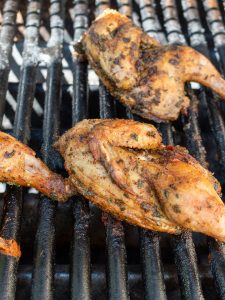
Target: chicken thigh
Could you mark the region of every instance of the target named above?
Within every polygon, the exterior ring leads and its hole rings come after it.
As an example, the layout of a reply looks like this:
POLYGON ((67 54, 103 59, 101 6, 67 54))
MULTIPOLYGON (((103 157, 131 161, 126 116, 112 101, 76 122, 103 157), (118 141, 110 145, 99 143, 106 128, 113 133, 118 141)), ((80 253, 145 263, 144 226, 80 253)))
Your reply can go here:
POLYGON ((196 81, 212 89, 223 98, 225 98, 225 81, 208 59, 204 56, 190 47, 173 45, 162 45, 153 38, 144 33, 141 28, 134 25, 130 19, 114 10, 106 9, 93 23, 88 31, 83 37, 82 44, 87 57, 91 65, 103 83, 113 96, 117 98, 133 112, 147 119, 154 119, 155 121, 166 120, 174 120, 178 118, 180 111, 185 112, 189 105, 189 98, 185 96, 184 85, 185 81, 196 81))

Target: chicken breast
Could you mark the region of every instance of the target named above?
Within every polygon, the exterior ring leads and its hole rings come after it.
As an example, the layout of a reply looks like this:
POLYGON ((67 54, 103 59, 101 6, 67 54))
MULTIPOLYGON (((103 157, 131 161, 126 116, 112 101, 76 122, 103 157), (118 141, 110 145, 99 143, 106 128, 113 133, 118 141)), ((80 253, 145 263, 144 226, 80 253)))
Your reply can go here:
POLYGON ((117 98, 133 112, 147 119, 152 119, 156 121, 169 120, 174 120, 178 118, 180 111, 184 113, 189 105, 189 98, 185 96, 184 85, 185 81, 196 81, 212 89, 223 98, 225 98, 225 81, 208 59, 204 56, 190 47, 173 45, 161 45, 153 38, 144 33, 141 28, 134 25, 130 19, 114 10, 108 9, 92 23, 90 28, 83 37, 82 44, 87 57, 91 65, 103 83, 113 96, 117 98))

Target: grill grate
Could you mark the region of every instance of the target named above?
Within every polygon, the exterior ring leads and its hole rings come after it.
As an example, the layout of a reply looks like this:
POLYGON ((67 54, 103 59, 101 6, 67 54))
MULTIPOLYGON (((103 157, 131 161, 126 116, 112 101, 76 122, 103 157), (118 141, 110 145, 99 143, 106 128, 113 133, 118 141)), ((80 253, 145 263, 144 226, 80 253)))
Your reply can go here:
MULTIPOLYGON (((56 170, 56 162, 51 159, 56 156, 51 146, 59 132, 59 111, 61 99, 61 76, 62 72, 61 51, 61 46, 63 39, 63 28, 64 6, 64 1, 61 2, 52 0, 50 2, 50 25, 51 35, 46 49, 49 53, 50 61, 47 67, 47 77, 43 126, 43 134, 42 157, 45 162, 53 169, 56 170)), ((55 226, 54 222, 56 210, 56 203, 50 200, 45 197, 41 197, 39 205, 39 216, 35 241, 34 266, 32 280, 32 299, 53 299, 54 258, 53 254, 55 237, 55 226)))
MULTIPOLYGON (((117 221, 112 217, 104 213, 103 216, 106 229, 106 242, 107 250, 108 272, 108 295, 109 299, 127 299, 128 297, 127 275, 126 272, 126 253, 124 237, 124 229, 122 223, 117 221)), ((99 98, 99 108, 100 112, 99 117, 102 118, 116 118, 116 104, 115 102, 106 90, 104 86, 100 83, 99 98)), ((121 11, 128 12, 122 5, 122 1, 121 1, 119 10, 121 11)), ((97 13, 99 14, 103 11, 100 1, 97 13)), ((110 7, 109 3, 105 3, 103 8, 110 7)), ((98 5, 98 2, 95 3, 98 5)))
MULTIPOLYGON (((36 299, 123 299, 216 299, 225 297, 225 252, 224 245, 199 234, 186 233, 176 237, 140 229, 117 221, 110 216, 102 213, 81 197, 75 197, 65 204, 57 204, 44 197, 29 193, 24 189, 8 186, 0 204, 5 201, 4 209, 0 206, 2 218, 1 234, 4 238, 21 240, 23 255, 19 264, 15 258, 0 255, 0 299, 25 299, 29 298, 36 299), (25 228, 28 223, 31 228, 25 228)), ((132 114, 111 97, 102 84, 98 84, 95 76, 86 63, 72 59, 72 45, 77 42, 95 15, 99 15, 104 9, 111 6, 118 9, 136 22, 142 24, 144 30, 164 43, 189 44, 210 58, 225 75, 225 26, 224 1, 190 0, 186 1, 166 0, 157 1, 151 0, 132 1, 126 0, 110 1, 64 0, 51 0, 46 2, 31 0, 24 4, 15 0, 6 0, 2 5, 2 22, 0 36, 0 120, 3 128, 25 143, 30 143, 53 170, 64 173, 61 159, 51 146, 57 136, 82 119, 89 117, 113 118, 118 117, 140 119, 132 114), (20 61, 14 54, 20 55, 23 48, 20 70, 17 83, 11 72, 18 67, 20 61), (18 23, 18 14, 26 17, 25 28, 18 23), (18 31, 24 36, 24 40, 18 39, 18 31), (14 124, 12 131, 6 120, 14 124)), ((183 116, 176 122, 157 125, 163 135, 164 142, 170 144, 177 143, 186 145, 192 155, 215 173, 224 188, 225 150, 224 103, 217 101, 218 97, 206 88, 201 88, 188 84, 186 90, 192 101, 188 116, 183 116)))
MULTIPOLYGON (((89 208, 87 202, 79 197, 79 199, 74 199, 73 210, 73 241, 71 279, 71 299, 90 299, 91 292, 90 289, 90 251, 89 228, 89 208)), ((72 105, 72 119, 73 125, 83 119, 88 117, 88 100, 87 71, 87 63, 83 62, 75 61, 73 68, 73 79, 74 84, 73 89, 74 91, 72 105)), ((83 33, 88 27, 88 8, 87 3, 79 3, 79 1, 74 1, 74 41, 77 42, 83 33)))

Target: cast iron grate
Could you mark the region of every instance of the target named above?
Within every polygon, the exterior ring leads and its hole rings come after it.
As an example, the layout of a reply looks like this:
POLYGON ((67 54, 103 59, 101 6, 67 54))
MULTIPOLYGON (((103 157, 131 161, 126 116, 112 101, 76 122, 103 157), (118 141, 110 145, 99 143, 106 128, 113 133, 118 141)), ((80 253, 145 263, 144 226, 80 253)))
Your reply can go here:
MULTIPOLYGON (((76 197, 65 204, 57 204, 31 190, 6 186, 6 192, 1 194, 0 209, 2 236, 20 241, 23 254, 18 263, 14 258, 0 255, 0 299, 142 299, 216 299, 225 297, 225 249, 224 245, 199 234, 186 233, 178 237, 142 230, 124 223, 119 222, 104 214, 80 197, 76 197)), ((128 0, 109 1, 65 0, 51 0, 46 2, 34 0, 25 1, 5 0, 0 6, 1 10, 0 47, 0 120, 2 129, 12 134, 25 143, 29 143, 53 170, 64 173, 62 160, 51 146, 56 137, 77 122, 85 118, 109 118, 118 117, 138 119, 111 97, 85 62, 78 62, 72 56, 73 46, 88 27, 92 19, 106 8, 111 6, 131 18, 162 43, 189 44, 209 57, 224 75, 225 73, 225 26, 224 1, 170 0, 155 1, 151 0, 132 1, 128 0)), ((186 145, 193 156, 215 173, 216 177, 221 181, 224 191, 225 149, 224 105, 212 92, 197 85, 189 84, 186 89, 191 101, 188 117, 182 117, 175 122, 157 125, 162 132, 165 143, 186 145)))

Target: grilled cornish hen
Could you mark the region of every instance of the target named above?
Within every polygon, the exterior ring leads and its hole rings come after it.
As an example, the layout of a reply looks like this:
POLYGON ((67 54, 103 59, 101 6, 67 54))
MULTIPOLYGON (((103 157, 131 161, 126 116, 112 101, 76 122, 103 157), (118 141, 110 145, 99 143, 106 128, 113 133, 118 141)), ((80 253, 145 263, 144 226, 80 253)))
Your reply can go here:
POLYGON ((200 53, 189 47, 185 46, 169 45, 163 46, 132 23, 130 19, 113 10, 108 9, 95 20, 88 31, 83 37, 82 44, 87 57, 91 65, 103 83, 108 89, 112 95, 119 99, 123 104, 127 106, 135 113, 147 119, 153 119, 157 121, 164 120, 173 120, 177 119, 180 112, 185 112, 189 104, 189 98, 185 96, 184 85, 185 81, 195 81, 211 88, 223 98, 225 98, 225 82, 210 61, 200 53))
POLYGON ((110 147, 107 146, 109 142, 115 143, 118 138, 121 142, 123 147, 128 147, 130 142, 130 134, 132 137, 133 146, 138 148, 143 141, 143 147, 157 147, 161 142, 160 136, 153 126, 126 120, 109 121, 112 126, 112 131, 108 141, 104 142, 102 146, 106 151, 110 161, 110 166, 104 167, 101 162, 96 161, 98 151, 97 146, 100 140, 95 140, 91 147, 94 153, 94 157, 91 153, 89 147, 90 134, 95 125, 105 121, 99 120, 85 120, 74 127, 61 137, 55 145, 65 159, 65 167, 69 174, 71 181, 76 187, 78 192, 101 208, 103 210, 112 214, 118 218, 143 227, 154 230, 172 233, 179 233, 180 229, 178 225, 170 221, 163 212, 153 190, 149 189, 149 184, 143 177, 135 153, 129 152, 129 148, 125 149, 117 146, 118 156, 114 159, 110 160, 111 155, 110 147), (140 141, 134 139, 140 135, 140 131, 146 134, 140 141), (117 127, 121 131, 118 137, 117 127), (122 162, 124 153, 126 156, 122 162), (120 166, 120 159, 122 164, 120 166))
POLYGON ((149 229, 174 233, 187 229, 202 232, 225 242, 225 207, 219 196, 220 186, 217 180, 193 158, 189 155, 185 149, 180 147, 165 146, 161 144, 161 137, 153 126, 136 122, 132 120, 86 120, 81 122, 62 136, 55 145, 65 159, 65 166, 70 176, 70 180, 81 194, 104 210, 112 214, 118 218, 149 229))
MULTIPOLYGON (((161 137, 154 126, 129 120, 84 120, 64 134, 57 142, 55 146, 65 159, 65 167, 70 177, 64 180, 58 175, 50 171, 45 164, 35 157, 35 153, 29 148, 7 134, 0 133, 0 180, 26 186, 32 186, 49 197, 63 201, 72 195, 78 192, 98 206, 103 210, 112 214, 117 218, 148 229, 177 234, 187 229, 202 232, 225 242, 225 207, 219 196, 220 190, 220 185, 210 172, 205 169, 181 147, 163 146, 161 137)), ((14 241, 5 241, 0 239, 0 253, 3 246, 12 250, 14 241)))
POLYGON ((74 188, 70 186, 69 182, 65 181, 61 176, 49 170, 47 166, 39 159, 35 157, 35 152, 31 149, 17 140, 13 137, 5 133, 0 132, 0 181, 19 185, 24 186, 31 186, 35 188, 49 197, 54 199, 61 200, 61 201, 67 199, 69 195, 74 193, 74 188))

